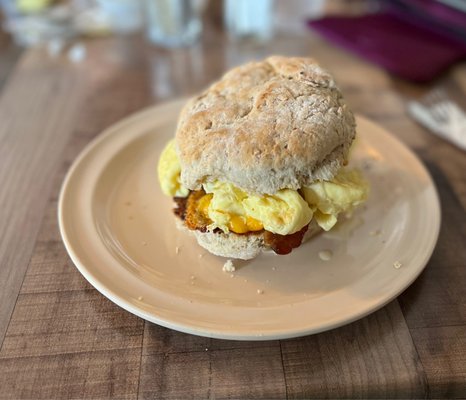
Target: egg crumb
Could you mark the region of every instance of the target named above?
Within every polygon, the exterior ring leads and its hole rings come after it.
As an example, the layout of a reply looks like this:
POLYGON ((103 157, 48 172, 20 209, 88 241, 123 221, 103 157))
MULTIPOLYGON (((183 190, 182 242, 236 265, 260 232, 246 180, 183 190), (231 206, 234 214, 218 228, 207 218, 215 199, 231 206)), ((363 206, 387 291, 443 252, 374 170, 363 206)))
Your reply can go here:
POLYGON ((320 250, 318 254, 320 259, 324 261, 328 261, 332 258, 333 254, 331 250, 322 250, 321 252, 320 250))
POLYGON ((223 268, 223 272, 234 272, 236 269, 232 261, 230 260, 228 260, 224 263, 223 268))
POLYGON ((400 269, 402 265, 403 264, 399 261, 395 261, 393 264, 393 267, 396 269, 400 269))

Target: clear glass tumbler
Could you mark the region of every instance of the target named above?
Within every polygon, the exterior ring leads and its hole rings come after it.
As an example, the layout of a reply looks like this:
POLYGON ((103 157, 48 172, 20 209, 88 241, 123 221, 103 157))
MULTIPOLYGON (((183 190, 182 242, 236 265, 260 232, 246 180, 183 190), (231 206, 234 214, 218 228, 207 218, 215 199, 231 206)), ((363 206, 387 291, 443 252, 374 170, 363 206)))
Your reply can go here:
POLYGON ((229 35, 232 39, 250 39, 260 41, 264 41, 268 39, 272 36, 274 0, 224 0, 224 21, 228 31, 229 35))
POLYGON ((203 0, 145 0, 146 22, 146 35, 151 42, 162 47, 181 47, 188 46, 196 42, 200 35, 202 30, 201 12, 203 0))

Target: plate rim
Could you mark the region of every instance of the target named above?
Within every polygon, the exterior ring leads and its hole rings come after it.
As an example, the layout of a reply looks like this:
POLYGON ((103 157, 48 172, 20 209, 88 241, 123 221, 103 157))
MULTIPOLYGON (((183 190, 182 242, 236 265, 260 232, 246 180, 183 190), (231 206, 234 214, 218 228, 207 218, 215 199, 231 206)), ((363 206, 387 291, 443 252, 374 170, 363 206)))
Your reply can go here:
POLYGON ((188 98, 179 98, 168 102, 160 103, 147 107, 124 118, 106 128, 88 143, 74 160, 67 172, 60 189, 58 203, 58 222, 60 234, 66 250, 74 265, 87 281, 104 296, 125 310, 150 322, 185 333, 212 338, 232 340, 251 340, 258 341, 294 338, 330 330, 356 321, 380 309, 396 298, 410 286, 419 276, 423 271, 432 255, 437 243, 440 231, 441 221, 441 211, 439 195, 435 183, 425 165, 415 153, 397 137, 391 134, 388 130, 367 118, 358 114, 357 118, 376 126, 386 135, 411 156, 422 170, 428 180, 429 185, 432 189, 434 210, 430 210, 434 216, 435 233, 432 237, 432 244, 420 262, 416 272, 390 296, 379 302, 376 306, 372 306, 353 315, 349 318, 324 324, 318 327, 304 328, 299 330, 271 329, 262 335, 235 332, 234 329, 222 330, 199 328, 187 322, 181 323, 149 313, 137 307, 107 286, 93 274, 80 258, 74 249, 65 227, 64 214, 66 192, 73 177, 85 158, 102 142, 126 126, 131 126, 134 122, 151 114, 155 111, 159 112, 165 108, 179 108, 186 102, 188 98))

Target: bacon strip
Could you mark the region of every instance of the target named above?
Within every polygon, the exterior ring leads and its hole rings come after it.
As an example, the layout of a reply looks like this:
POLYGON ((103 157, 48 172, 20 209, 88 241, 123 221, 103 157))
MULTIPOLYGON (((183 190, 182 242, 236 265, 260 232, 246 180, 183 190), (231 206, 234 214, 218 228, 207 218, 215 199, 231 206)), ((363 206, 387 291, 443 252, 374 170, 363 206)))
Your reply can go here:
POLYGON ((299 231, 289 235, 283 235, 272 233, 268 231, 264 231, 264 240, 265 244, 272 248, 277 254, 282 255, 289 254, 293 248, 297 248, 301 245, 303 238, 307 230, 309 225, 306 225, 299 231))
POLYGON ((188 200, 189 194, 188 197, 174 197, 173 199, 176 205, 176 206, 173 210, 174 214, 180 218, 183 222, 185 220, 186 216, 187 202, 188 200))

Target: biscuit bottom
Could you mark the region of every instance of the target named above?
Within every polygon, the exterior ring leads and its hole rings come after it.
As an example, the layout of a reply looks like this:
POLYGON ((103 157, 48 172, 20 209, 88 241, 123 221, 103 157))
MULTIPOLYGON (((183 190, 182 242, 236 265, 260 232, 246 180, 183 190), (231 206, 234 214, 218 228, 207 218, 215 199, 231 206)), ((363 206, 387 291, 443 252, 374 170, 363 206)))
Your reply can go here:
MULTIPOLYGON (((190 229, 185 225, 184 221, 175 215, 177 228, 187 232, 195 237, 199 245, 215 255, 230 258, 241 259, 246 260, 254 258, 263 251, 273 249, 266 237, 269 232, 264 231, 256 232, 251 232, 247 234, 226 233, 217 230, 216 232, 195 230, 190 229)), ((300 243, 292 247, 298 247, 309 239, 322 231, 315 221, 312 220, 303 234, 300 243)))

